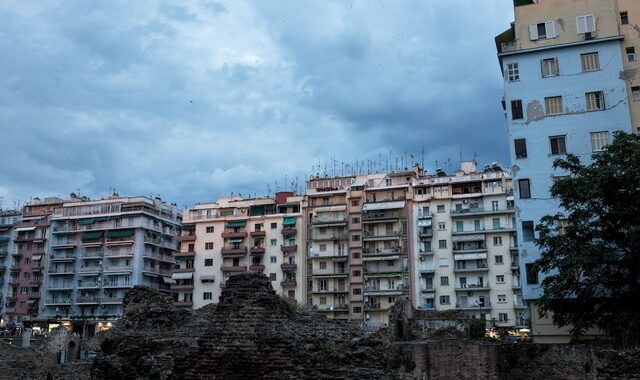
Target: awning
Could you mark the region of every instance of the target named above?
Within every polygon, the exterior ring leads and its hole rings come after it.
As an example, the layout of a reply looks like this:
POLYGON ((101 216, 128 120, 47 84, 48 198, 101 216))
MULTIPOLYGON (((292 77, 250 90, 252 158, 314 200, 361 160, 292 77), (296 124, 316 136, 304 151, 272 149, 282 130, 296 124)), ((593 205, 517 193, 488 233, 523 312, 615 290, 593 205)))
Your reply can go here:
POLYGON ((471 235, 452 236, 452 241, 455 242, 465 242, 474 241, 485 240, 485 236, 481 234, 473 234, 471 235))
POLYGON ((398 255, 395 255, 391 256, 370 256, 372 257, 363 256, 362 259, 364 261, 388 261, 400 259, 400 256, 398 255))
POLYGON ((418 220, 418 227, 430 227, 432 226, 432 222, 431 219, 426 219, 428 220, 418 220))
POLYGON ((241 238, 231 238, 227 240, 229 241, 227 242, 232 243, 240 243, 245 239, 241 238))
POLYGON ((363 212, 380 210, 397 209, 403 208, 405 205, 405 201, 395 201, 393 202, 368 203, 367 203, 363 205, 363 209, 362 210, 363 212))
POLYGON ((81 225, 90 225, 94 223, 94 218, 89 218, 87 219, 82 219, 77 222, 81 225))
POLYGON ((202 281, 214 281, 215 277, 214 275, 201 275, 199 279, 202 281))
POLYGON ((101 238, 103 234, 103 232, 101 231, 89 231, 83 233, 81 238, 83 241, 90 240, 97 240, 101 238))
POLYGON ((33 256, 32 256, 31 260, 33 261, 37 261, 42 259, 42 255, 35 255, 33 256))
POLYGON ((346 205, 341 205, 339 206, 331 206, 317 207, 313 210, 316 212, 330 212, 345 211, 346 209, 346 205))
POLYGON ((185 273, 173 273, 172 275, 172 279, 175 280, 179 280, 192 279, 193 277, 193 272, 187 272, 185 273))
POLYGON ((98 218, 94 218, 94 223, 97 222, 101 222, 106 221, 110 218, 106 217, 96 217, 98 218))
POLYGON ((166 284, 176 284, 176 281, 172 278, 167 277, 163 277, 163 282, 166 284))
POLYGON ((282 225, 285 226, 295 226, 296 222, 296 217, 284 217, 282 225))
POLYGON ((0 237, 0 241, 7 241, 11 239, 7 236, 5 237, 0 237))
POLYGON ((36 227, 22 227, 20 228, 16 228, 15 231, 17 232, 32 231, 36 229, 36 227))
POLYGON ((36 301, 37 300, 27 300, 27 304, 34 304, 36 301))
POLYGON ((230 221, 226 223, 226 227, 229 228, 241 228, 246 226, 246 221, 230 221))
POLYGON ((360 179, 362 180, 355 180, 351 185, 351 187, 358 187, 365 186, 366 180, 364 179, 360 179))
POLYGON ((469 253, 467 254, 454 254, 454 260, 467 260, 482 259, 486 259, 488 254, 484 253, 469 253))
POLYGON ((132 229, 125 229, 123 230, 115 230, 107 231, 107 238, 113 238, 130 237, 134 235, 135 231, 132 229))

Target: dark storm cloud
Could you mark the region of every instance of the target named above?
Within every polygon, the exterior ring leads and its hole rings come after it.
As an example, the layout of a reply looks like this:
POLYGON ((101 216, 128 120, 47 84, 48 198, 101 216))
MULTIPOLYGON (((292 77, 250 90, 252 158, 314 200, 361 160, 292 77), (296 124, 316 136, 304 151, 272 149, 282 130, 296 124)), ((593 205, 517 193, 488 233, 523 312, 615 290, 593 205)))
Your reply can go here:
POLYGON ((0 193, 9 201, 37 196, 62 195, 78 190, 90 196, 105 196, 111 187, 123 194, 159 195, 187 206, 233 192, 263 195, 268 190, 285 189, 331 159, 350 163, 413 154, 416 162, 424 146, 426 165, 432 169, 450 159, 457 162, 461 150, 467 160, 477 154, 478 162, 507 161, 505 122, 499 104, 502 85, 492 37, 505 29, 512 16, 511 1, 360 1, 276 2, 150 1, 128 2, 16 2, 0 6, 0 121, 4 153, 0 157, 0 193))

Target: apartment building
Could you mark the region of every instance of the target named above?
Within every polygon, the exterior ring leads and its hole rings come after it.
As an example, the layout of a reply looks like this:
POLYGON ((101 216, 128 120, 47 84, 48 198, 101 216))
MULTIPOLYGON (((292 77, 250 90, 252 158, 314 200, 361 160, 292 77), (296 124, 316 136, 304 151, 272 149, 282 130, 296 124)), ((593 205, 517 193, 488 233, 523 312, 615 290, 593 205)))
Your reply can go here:
POLYGON ((44 277, 43 271, 49 250, 50 228, 50 220, 54 210, 62 204, 64 200, 54 197, 42 199, 35 198, 22 209, 22 220, 14 225, 14 241, 9 260, 9 274, 7 292, 5 298, 4 314, 8 321, 16 322, 20 326, 23 322, 37 320, 39 309, 41 305, 42 285, 44 277))
POLYGON ((125 197, 115 194, 107 199, 91 200, 85 197, 80 198, 72 194, 71 199, 57 204, 51 218, 49 253, 46 264, 40 315, 43 320, 69 323, 79 332, 90 335, 100 325, 117 319, 122 316, 122 300, 127 291, 136 285, 143 285, 170 292, 175 261, 173 254, 177 248, 177 236, 180 230, 182 215, 176 206, 167 204, 159 198, 153 199, 141 196, 125 197))
POLYGON ((7 283, 9 278, 8 271, 10 264, 10 255, 13 251, 14 237, 14 225, 18 223, 21 219, 21 212, 14 210, 0 210, 0 326, 3 326, 6 321, 4 317, 7 304, 5 297, 7 295, 8 287, 7 283))
POLYGON ((475 163, 466 161, 455 175, 446 175, 442 171, 430 176, 423 175, 413 180, 413 223, 416 233, 412 235, 414 250, 411 275, 416 279, 413 285, 413 302, 415 308, 442 310, 458 310, 487 321, 487 327, 524 328, 528 326, 520 283, 512 183, 510 175, 495 165, 490 165, 482 172, 477 172, 475 163))
POLYGON ((304 198, 291 192, 277 192, 273 198, 248 199, 238 196, 220 198, 214 202, 198 204, 185 215, 180 250, 174 254, 179 267, 174 270, 173 279, 176 283, 171 286, 176 295, 176 306, 199 308, 210 303, 217 303, 228 278, 236 273, 250 271, 261 272, 269 276, 277 293, 289 299, 303 302, 303 286, 304 260, 302 260, 302 239, 305 230, 302 221, 301 207, 304 198))
POLYGON ((633 20, 639 16, 637 2, 608 0, 515 0, 515 19, 510 29, 496 37, 499 60, 504 77, 504 104, 508 128, 509 142, 517 210, 516 215, 520 269, 525 276, 523 283, 523 294, 531 309, 532 320, 531 333, 538 342, 561 342, 570 340, 566 329, 555 329, 548 319, 538 319, 535 302, 541 295, 542 275, 533 270, 532 263, 541 256, 535 244, 535 227, 544 215, 558 213, 559 203, 550 197, 549 189, 554 179, 566 174, 552 169, 553 160, 571 152, 586 162, 610 142, 613 132, 619 130, 630 132, 638 128, 632 126, 640 97, 640 88, 636 87, 635 70, 635 42, 638 36, 633 31, 633 20), (637 91, 638 100, 633 99, 637 91))
POLYGON ((366 328, 375 329, 388 324, 388 310, 398 299, 410 298, 408 258, 411 249, 408 238, 410 229, 408 222, 411 216, 411 205, 407 195, 411 193, 411 180, 417 174, 413 171, 406 171, 330 178, 311 177, 307 183, 307 200, 305 215, 308 227, 307 243, 308 261, 307 284, 307 305, 327 314, 329 318, 360 320, 366 328))

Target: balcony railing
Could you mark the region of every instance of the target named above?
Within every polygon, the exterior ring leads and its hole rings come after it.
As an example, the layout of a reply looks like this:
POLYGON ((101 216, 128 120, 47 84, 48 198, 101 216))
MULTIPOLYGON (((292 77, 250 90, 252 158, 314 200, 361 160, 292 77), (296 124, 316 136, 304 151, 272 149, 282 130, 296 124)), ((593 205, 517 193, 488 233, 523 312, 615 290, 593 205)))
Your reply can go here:
POLYGON ((133 285, 130 281, 107 281, 103 286, 103 287, 108 288, 130 287, 134 286, 133 285))
POLYGON ((365 303, 364 308, 366 310, 380 310, 381 308, 381 304, 379 303, 365 303))
POLYGON ((297 251, 297 245, 281 245, 281 251, 284 253, 292 253, 297 251))
POLYGON ((253 237, 262 237, 266 236, 266 231, 252 231, 251 233, 250 231, 250 236, 253 237))
POLYGON ((222 238, 226 239, 233 238, 243 238, 247 236, 247 232, 245 231, 226 231, 221 234, 222 238))
POLYGON ((315 233, 311 236, 312 240, 346 240, 349 238, 348 237, 347 233, 327 233, 325 234, 315 233))
POLYGON ((429 238, 433 237, 433 230, 429 230, 425 231, 418 231, 420 232, 418 234, 420 238, 429 238))
POLYGON ((284 287, 296 287, 297 285, 297 281, 294 279, 287 279, 283 281, 281 281, 281 286, 284 287))
POLYGON ((54 298, 52 299, 48 299, 44 302, 47 304, 58 305, 70 305, 71 303, 71 299, 69 298, 54 298))
POLYGON ((339 224, 346 223, 347 221, 347 216, 345 215, 341 215, 339 216, 316 216, 312 217, 312 221, 311 219, 312 224, 328 224, 335 223, 339 224))
POLYGON ((104 297, 102 298, 101 299, 101 303, 103 304, 122 303, 123 299, 123 297, 104 297))
POLYGON ((247 270, 247 266, 245 265, 241 266, 221 266, 220 269, 223 272, 246 272, 247 270))
POLYGON ((193 290, 194 288, 194 284, 174 284, 170 286, 171 291, 172 290, 180 291, 189 290, 193 290))
POLYGON ((221 250, 221 254, 224 256, 242 256, 247 254, 247 247, 245 246, 231 247, 226 246, 228 247, 223 247, 221 250))
POLYGON ((194 233, 187 233, 183 232, 180 236, 177 237, 177 240, 182 242, 191 241, 195 241, 196 239, 196 234, 194 233))
POLYGON ((249 266, 249 270, 253 272, 260 272, 264 271, 265 267, 265 265, 259 264, 253 264, 249 266))
POLYGON ((479 303, 459 304, 461 303, 456 304, 456 308, 459 309, 474 309, 474 310, 483 308, 487 309, 491 308, 491 303, 488 301, 484 301, 484 303, 479 303))
POLYGON ((388 238, 397 238, 397 237, 406 235, 406 231, 400 231, 396 230, 394 231, 389 231, 376 233, 372 231, 364 231, 363 236, 365 239, 388 238))
POLYGON ((297 264, 293 263, 285 263, 281 264, 281 269, 284 271, 295 271, 297 268, 297 264))
POLYGON ((99 303, 100 298, 98 297, 93 296, 89 297, 78 297, 76 300, 76 304, 88 304, 99 303))
POLYGON ((292 227, 283 227, 281 231, 282 235, 287 236, 296 235, 297 233, 297 229, 292 227))

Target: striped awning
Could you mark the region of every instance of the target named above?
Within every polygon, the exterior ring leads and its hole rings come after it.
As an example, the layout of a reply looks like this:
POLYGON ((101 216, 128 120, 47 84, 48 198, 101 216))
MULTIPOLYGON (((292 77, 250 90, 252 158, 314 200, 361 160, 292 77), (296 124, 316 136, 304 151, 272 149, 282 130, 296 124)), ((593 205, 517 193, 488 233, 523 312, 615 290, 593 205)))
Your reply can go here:
POLYGON ((226 223, 226 227, 229 228, 241 228, 246 226, 246 221, 230 221, 226 223))
POLYGON ((78 224, 83 225, 90 225, 94 223, 94 218, 86 218, 88 219, 83 219, 79 220, 78 224))
POLYGON ((392 209, 399 209, 404 207, 405 205, 405 201, 396 201, 392 202, 369 203, 364 204, 362 211, 364 212, 371 211, 383 210, 392 209))
POLYGON ((172 279, 175 280, 179 280, 192 279, 193 277, 193 272, 187 272, 185 273, 173 273, 172 275, 172 279))
POLYGON ((88 231, 83 233, 81 238, 83 241, 90 240, 97 240, 101 238, 103 234, 103 232, 101 231, 88 231))
POLYGON ((130 237, 134 235, 135 231, 132 229, 125 229, 123 230, 112 230, 107 232, 107 237, 110 238, 130 237))
POLYGON ((296 217, 284 217, 282 225, 285 226, 295 226, 296 222, 296 217))

